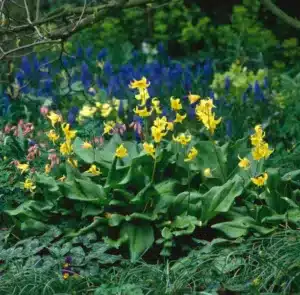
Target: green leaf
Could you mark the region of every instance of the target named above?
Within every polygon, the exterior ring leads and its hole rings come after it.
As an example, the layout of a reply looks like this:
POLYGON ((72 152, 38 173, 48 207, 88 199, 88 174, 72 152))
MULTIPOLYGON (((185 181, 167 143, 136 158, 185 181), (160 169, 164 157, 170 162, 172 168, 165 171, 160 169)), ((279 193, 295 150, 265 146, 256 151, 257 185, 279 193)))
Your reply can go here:
POLYGON ((300 170, 294 170, 296 171, 291 171, 287 173, 283 176, 282 176, 281 180, 284 181, 286 181, 295 180, 293 179, 300 175, 300 170))
POLYGON ((243 180, 240 176, 236 175, 232 180, 227 181, 224 185, 220 186, 216 186, 212 188, 206 193, 202 196, 202 200, 201 202, 202 206, 201 218, 204 223, 208 222, 211 218, 215 217, 218 213, 223 212, 227 212, 230 208, 234 202, 235 198, 241 195, 243 191, 243 180))
POLYGON ((275 230, 273 229, 267 228, 260 226, 256 224, 254 219, 250 217, 246 216, 242 217, 236 218, 232 221, 225 222, 212 225, 212 227, 221 231, 227 236, 230 238, 236 238, 240 237, 245 236, 248 234, 250 229, 251 229, 258 232, 262 234, 268 234, 275 230))
POLYGON ((165 239, 170 239, 174 236, 173 235, 171 231, 168 227, 164 227, 162 231, 161 232, 162 237, 165 239))
POLYGON ((73 143, 73 149, 76 155, 86 163, 92 164, 95 160, 95 153, 93 148, 86 149, 82 147, 84 141, 77 137, 73 143))
POLYGON ((129 243, 129 247, 131 259, 132 262, 136 262, 140 257, 142 255, 151 247, 154 241, 154 234, 153 227, 149 224, 142 224, 136 225, 127 223, 122 226, 121 231, 121 236, 127 235, 128 237, 129 243))
POLYGON ((91 181, 83 180, 79 179, 75 179, 75 181, 67 182, 64 183, 65 193, 66 197, 73 200, 88 202, 98 205, 103 204, 107 204, 108 200, 107 200, 105 191, 101 185, 98 185, 91 181))
MULTIPOLYGON (((214 171, 213 176, 222 180, 224 172, 226 178, 227 168, 226 164, 227 162, 227 152, 228 144, 221 146, 216 145, 209 141, 200 141, 195 144, 196 149, 200 152, 191 166, 191 169, 194 171, 205 170, 203 169, 209 168, 214 171)), ((184 157, 184 155, 181 156, 184 157)))
POLYGON ((37 173, 36 176, 36 181, 37 183, 47 187, 50 190, 48 191, 54 192, 59 190, 59 187, 56 181, 53 177, 44 175, 42 174, 37 173))

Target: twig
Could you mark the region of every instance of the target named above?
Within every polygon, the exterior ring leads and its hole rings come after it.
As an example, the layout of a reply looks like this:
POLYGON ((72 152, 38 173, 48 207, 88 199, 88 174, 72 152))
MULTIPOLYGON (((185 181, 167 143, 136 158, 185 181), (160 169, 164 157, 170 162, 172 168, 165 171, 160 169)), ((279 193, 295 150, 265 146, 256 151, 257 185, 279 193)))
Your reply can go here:
POLYGON ((77 27, 81 21, 85 12, 86 8, 87 1, 86 0, 84 1, 84 5, 82 11, 82 12, 78 21, 75 25, 73 29, 72 30, 72 31, 76 30, 77 27))
POLYGON ((286 23, 293 27, 297 29, 300 29, 300 21, 292 17, 287 14, 276 5, 270 0, 261 0, 262 4, 275 15, 286 23))
POLYGON ((36 13, 35 20, 37 21, 39 19, 40 9, 40 0, 37 0, 36 7, 36 13))
POLYGON ((2 48, 1 49, 2 53, 3 52, 1 56, 0 55, 0 60, 4 59, 7 56, 15 52, 26 49, 36 46, 48 44, 52 44, 59 43, 62 41, 60 40, 47 40, 45 41, 41 41, 34 43, 29 44, 16 48, 12 49, 8 51, 4 52, 2 48))
MULTIPOLYGON (((27 16, 27 21, 28 21, 31 26, 32 24, 32 23, 29 10, 27 3, 27 2, 28 1, 24 0, 24 4, 27 16)), ((39 29, 35 26, 33 26, 37 33, 41 39, 44 39, 44 36, 40 33, 39 29)))

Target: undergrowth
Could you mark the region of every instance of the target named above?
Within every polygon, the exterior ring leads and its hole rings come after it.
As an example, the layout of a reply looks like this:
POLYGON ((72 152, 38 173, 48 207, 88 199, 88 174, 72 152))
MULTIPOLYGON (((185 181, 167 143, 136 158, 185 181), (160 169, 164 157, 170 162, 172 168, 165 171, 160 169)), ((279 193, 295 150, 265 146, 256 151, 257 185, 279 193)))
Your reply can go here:
POLYGON ((230 294, 268 294, 291 294, 300 291, 300 232, 286 229, 268 237, 252 238, 245 240, 230 241, 222 239, 216 239, 211 243, 197 241, 202 245, 193 251, 186 257, 174 262, 167 261, 163 264, 148 264, 144 262, 140 262, 134 265, 126 261, 116 266, 101 270, 98 276, 84 277, 80 275, 67 280, 63 279, 59 267, 48 272, 42 272, 34 265, 26 268, 19 265, 2 274, 0 278, 0 294, 20 295, 25 294, 35 295, 70 294, 120 295, 139 294, 159 295, 164 294, 230 294))

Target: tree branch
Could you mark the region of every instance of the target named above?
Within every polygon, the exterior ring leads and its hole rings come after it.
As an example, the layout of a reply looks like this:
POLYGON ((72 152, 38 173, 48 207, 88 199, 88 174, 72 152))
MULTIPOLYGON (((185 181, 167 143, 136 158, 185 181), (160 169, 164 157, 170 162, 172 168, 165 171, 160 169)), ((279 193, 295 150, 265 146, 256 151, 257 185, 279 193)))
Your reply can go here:
POLYGON ((8 51, 4 52, 4 51, 0 46, 0 51, 3 53, 0 56, 0 60, 2 60, 6 57, 18 51, 23 51, 21 50, 29 49, 29 48, 41 45, 50 44, 60 43, 62 41, 60 40, 48 40, 46 41, 41 41, 29 44, 15 48, 12 49, 8 51))
POLYGON ((271 1, 273 0, 261 0, 262 4, 275 15, 286 23, 293 27, 297 29, 300 29, 300 21, 292 17, 287 14, 276 5, 271 1))

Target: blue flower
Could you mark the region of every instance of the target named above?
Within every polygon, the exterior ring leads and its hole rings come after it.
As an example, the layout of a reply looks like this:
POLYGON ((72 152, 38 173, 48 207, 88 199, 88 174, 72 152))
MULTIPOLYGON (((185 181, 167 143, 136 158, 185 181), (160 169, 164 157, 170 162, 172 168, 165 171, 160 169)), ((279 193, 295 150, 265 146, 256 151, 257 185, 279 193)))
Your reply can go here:
POLYGON ((53 95, 52 94, 52 87, 53 89, 52 85, 53 81, 50 79, 48 79, 44 81, 44 93, 49 96, 53 95))
POLYGON ((84 57, 84 53, 82 47, 78 45, 76 53, 76 57, 81 59, 82 58, 84 57))
POLYGON ((100 61, 101 61, 107 56, 108 52, 109 51, 105 48, 104 48, 101 50, 100 51, 97 56, 97 60, 100 61))
POLYGON ((25 76, 24 78, 24 73, 20 71, 17 72, 15 77, 19 86, 22 87, 24 84, 24 80, 25 76))
POLYGON ((224 86, 226 92, 227 94, 230 88, 230 78, 227 76, 226 75, 224 86))
POLYGON ((262 90, 258 82, 259 81, 256 81, 254 87, 254 94, 255 100, 259 101, 263 101, 265 98, 262 90))
POLYGON ((195 106, 191 105, 189 105, 187 112, 187 114, 190 119, 194 119, 195 117, 195 106))
POLYGON ((76 118, 79 112, 79 108, 76 106, 74 106, 70 108, 67 116, 67 120, 68 122, 71 126, 76 122, 76 118))
POLYGON ((89 71, 88 65, 84 62, 83 61, 81 68, 81 80, 83 84, 86 89, 90 87, 91 87, 92 79, 92 75, 89 71))
POLYGON ((159 42, 161 43, 158 43, 157 48, 157 50, 160 55, 164 55, 166 51, 164 46, 163 42, 159 42))
POLYGON ((25 74, 26 75, 30 76, 31 74, 31 68, 30 63, 27 56, 23 56, 25 57, 22 57, 21 66, 21 68, 25 74))
POLYGON ((205 64, 204 65, 203 70, 204 78, 206 79, 210 79, 212 75, 213 71, 212 66, 212 64, 210 60, 206 60, 205 64))
POLYGON ((104 63, 104 65, 103 70, 106 76, 108 76, 112 75, 113 68, 112 67, 111 63, 108 61, 104 63))
POLYGON ((87 48, 85 52, 86 57, 89 59, 92 57, 93 52, 93 48, 94 47, 91 46, 87 47, 87 48))

